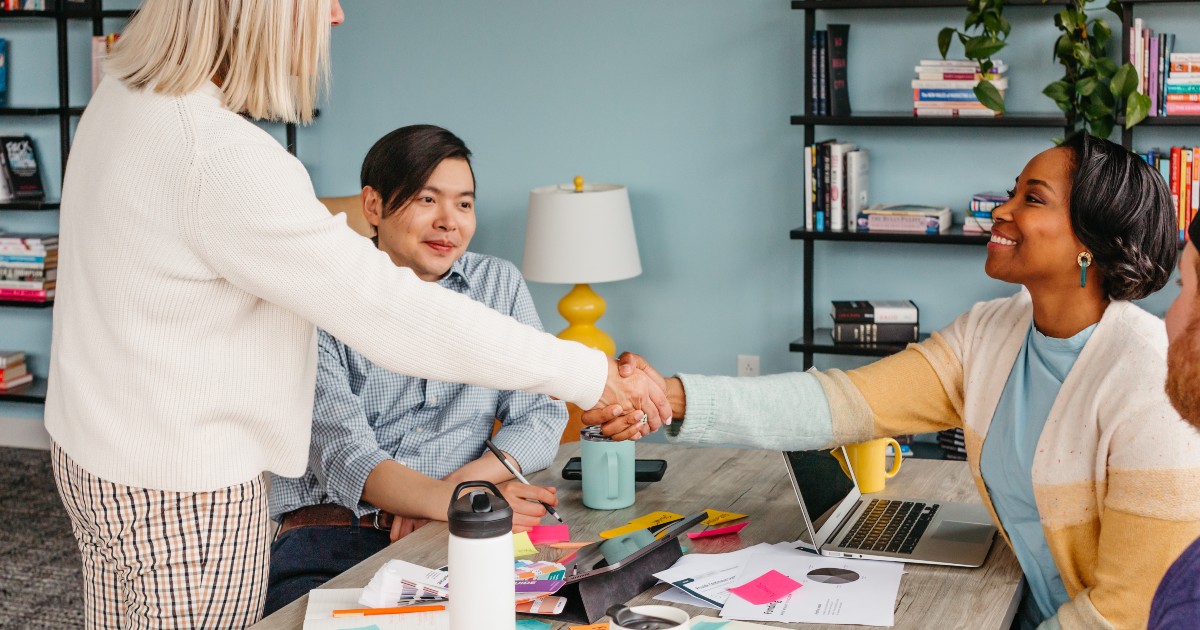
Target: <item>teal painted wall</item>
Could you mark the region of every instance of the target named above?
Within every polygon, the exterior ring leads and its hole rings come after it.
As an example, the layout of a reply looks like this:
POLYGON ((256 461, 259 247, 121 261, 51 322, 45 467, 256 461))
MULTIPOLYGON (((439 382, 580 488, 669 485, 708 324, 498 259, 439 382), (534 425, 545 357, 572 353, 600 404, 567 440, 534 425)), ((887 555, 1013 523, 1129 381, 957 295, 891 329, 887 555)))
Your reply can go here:
MULTIPOLYGON (((601 3, 540 0, 441 0, 435 1, 343 0, 348 22, 334 31, 333 90, 318 122, 299 133, 300 153, 321 196, 354 194, 362 155, 377 138, 398 125, 436 123, 461 135, 475 153, 479 226, 472 249, 521 261, 528 189, 580 176, 629 186, 644 271, 638 278, 594 287, 610 302, 602 324, 622 348, 643 352, 665 372, 733 373, 736 354, 760 354, 764 374, 800 368, 801 360, 786 345, 800 335, 803 244, 788 239, 788 231, 800 224, 802 129, 787 122, 803 109, 803 16, 785 0, 611 0, 601 3)), ((1031 155, 1050 146, 1055 130, 820 128, 817 138, 838 137, 872 150, 871 201, 942 203, 961 209, 974 191, 1006 189, 1031 155)), ((940 328, 974 301, 1008 294, 1016 289, 982 274, 983 248, 818 243, 816 321, 825 322, 830 299, 911 298, 921 306, 923 329, 940 328)), ((962 24, 960 10, 822 11, 817 23, 850 22, 850 82, 853 107, 862 111, 905 107, 916 60, 936 55, 935 35, 942 26, 962 24)), ((1054 111, 1040 89, 1058 75, 1049 52, 1055 33, 1049 7, 1014 7, 1007 11, 1015 25, 1010 47, 999 55, 1011 64, 1009 106, 1012 110, 1054 111)), ((53 99, 52 47, 31 57, 54 32, 43 25, 5 22, 0 33, 14 42, 11 94, 18 105, 53 99)), ((49 313, 0 308, 0 347, 34 348, 34 370, 44 374, 49 343, 49 313)), ((1192 5, 1137 7, 1149 27, 1177 32, 1179 50, 1200 51, 1200 11, 1192 5)), ((52 189, 57 192, 55 128, 0 119, 0 129, 33 129, 40 142, 52 189)), ((1200 142, 1200 129, 1138 130, 1138 148, 1200 142)), ((554 307, 567 286, 533 284, 532 292, 549 331, 565 326, 554 307)), ((53 229, 54 216, 7 212, 0 219, 4 230, 53 229)), ((72 97, 87 99, 87 49, 74 46, 72 97)), ((1173 286, 1146 301, 1146 307, 1160 315, 1176 292, 1173 286)), ((0 416, 40 415, 40 407, 5 405, 0 416)), ((818 365, 847 367, 855 360, 820 357, 818 365)))

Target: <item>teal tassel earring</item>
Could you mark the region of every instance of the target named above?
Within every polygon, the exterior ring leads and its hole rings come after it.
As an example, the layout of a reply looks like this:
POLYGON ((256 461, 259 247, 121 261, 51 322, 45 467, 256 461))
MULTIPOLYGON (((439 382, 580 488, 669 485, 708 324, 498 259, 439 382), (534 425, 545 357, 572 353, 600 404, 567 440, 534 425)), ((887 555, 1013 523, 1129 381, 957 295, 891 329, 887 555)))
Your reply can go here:
POLYGON ((1081 269, 1080 282, 1080 287, 1085 289, 1087 278, 1087 269, 1092 263, 1092 254, 1087 251, 1082 251, 1077 258, 1077 262, 1081 269))

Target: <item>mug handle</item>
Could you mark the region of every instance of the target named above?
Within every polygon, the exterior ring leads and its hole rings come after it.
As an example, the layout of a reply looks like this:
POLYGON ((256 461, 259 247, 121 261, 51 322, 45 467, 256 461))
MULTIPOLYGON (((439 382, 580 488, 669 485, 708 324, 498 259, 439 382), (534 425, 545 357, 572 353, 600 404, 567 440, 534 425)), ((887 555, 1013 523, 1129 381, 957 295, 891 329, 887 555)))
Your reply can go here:
POLYGON ((619 478, 618 459, 614 453, 607 451, 604 455, 608 471, 608 500, 614 500, 619 498, 619 478))
POLYGON ((902 461, 901 446, 894 438, 887 438, 887 442, 892 446, 894 454, 892 467, 889 471, 885 472, 885 478, 889 479, 894 477, 899 472, 902 461))

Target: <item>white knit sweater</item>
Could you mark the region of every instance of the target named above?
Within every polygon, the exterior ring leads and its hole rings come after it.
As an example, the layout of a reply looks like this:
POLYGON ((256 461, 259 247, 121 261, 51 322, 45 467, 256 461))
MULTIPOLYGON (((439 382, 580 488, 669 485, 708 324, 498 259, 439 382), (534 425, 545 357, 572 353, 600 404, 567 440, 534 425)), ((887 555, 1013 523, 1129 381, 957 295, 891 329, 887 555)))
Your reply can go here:
POLYGON ((289 477, 303 474, 308 453, 315 370, 315 323, 387 369, 425 378, 549 394, 588 408, 598 400, 608 372, 604 354, 522 325, 470 299, 421 280, 328 213, 316 198, 305 168, 264 131, 222 106, 212 84, 182 98, 130 90, 111 77, 103 82, 80 121, 63 186, 60 257, 45 423, 50 435, 85 469, 112 482, 154 489, 197 493, 243 482, 267 470, 289 477))

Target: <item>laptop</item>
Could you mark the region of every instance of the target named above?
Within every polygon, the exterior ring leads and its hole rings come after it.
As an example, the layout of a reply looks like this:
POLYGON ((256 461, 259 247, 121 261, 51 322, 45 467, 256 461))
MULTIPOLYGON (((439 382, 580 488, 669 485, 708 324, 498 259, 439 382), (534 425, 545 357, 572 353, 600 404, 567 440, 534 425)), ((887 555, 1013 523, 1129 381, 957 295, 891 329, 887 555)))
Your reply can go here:
POLYGON ((782 453, 801 508, 805 530, 797 541, 797 548, 827 556, 970 567, 982 566, 997 530, 984 506, 926 500, 865 497, 859 492, 855 479, 847 476, 830 451, 792 451, 782 453))

